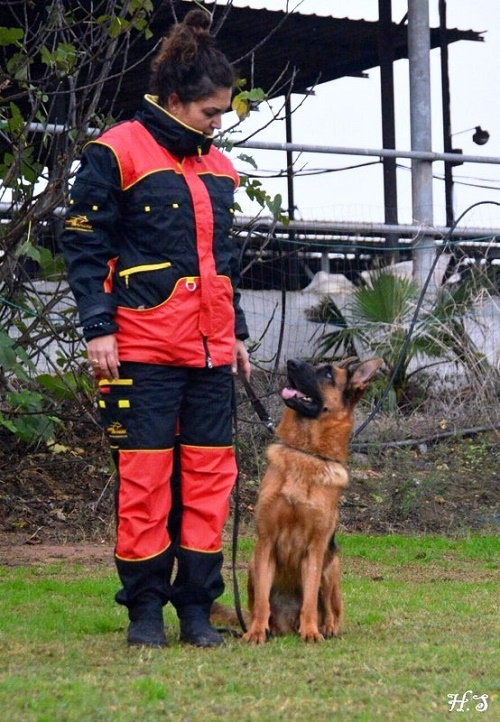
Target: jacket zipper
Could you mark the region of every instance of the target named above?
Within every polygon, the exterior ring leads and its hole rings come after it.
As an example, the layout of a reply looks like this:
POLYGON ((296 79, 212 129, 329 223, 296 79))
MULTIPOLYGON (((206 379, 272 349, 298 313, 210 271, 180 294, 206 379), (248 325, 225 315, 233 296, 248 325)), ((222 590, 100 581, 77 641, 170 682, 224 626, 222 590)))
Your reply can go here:
POLYGON ((206 363, 206 367, 210 369, 214 368, 213 367, 213 363, 210 354, 208 346, 208 341, 206 336, 202 336, 203 342, 203 344, 205 352, 206 363))
POLYGON ((158 270, 166 268, 171 267, 171 262, 161 262, 163 263, 149 264, 144 264, 139 266, 133 267, 119 271, 118 275, 125 278, 125 284, 128 289, 129 283, 129 276, 136 273, 158 270))

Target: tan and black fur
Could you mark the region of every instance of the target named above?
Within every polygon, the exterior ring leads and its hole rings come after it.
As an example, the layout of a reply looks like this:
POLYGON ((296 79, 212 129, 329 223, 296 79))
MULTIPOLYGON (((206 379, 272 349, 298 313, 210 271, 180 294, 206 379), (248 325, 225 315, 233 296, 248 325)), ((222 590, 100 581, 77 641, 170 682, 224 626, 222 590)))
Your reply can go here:
POLYGON ((260 490, 256 510, 257 541, 249 572, 248 584, 250 619, 248 630, 243 637, 245 642, 263 644, 268 635, 298 633, 304 641, 317 641, 338 635, 343 608, 340 584, 340 559, 334 540, 340 498, 349 481, 347 468, 348 446, 354 423, 354 409, 381 364, 381 359, 375 359, 353 366, 353 358, 335 364, 316 367, 298 359, 287 362, 288 385, 282 394, 287 407, 277 428, 277 441, 269 446, 267 452, 267 467, 260 490))

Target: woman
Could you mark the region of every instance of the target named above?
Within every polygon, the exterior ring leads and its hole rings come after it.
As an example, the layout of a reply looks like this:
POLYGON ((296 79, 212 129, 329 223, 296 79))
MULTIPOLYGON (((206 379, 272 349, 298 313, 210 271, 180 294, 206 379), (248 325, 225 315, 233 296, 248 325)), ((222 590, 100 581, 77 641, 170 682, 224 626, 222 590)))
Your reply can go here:
POLYGON ((233 195, 239 179, 230 161, 212 145, 213 135, 230 103, 234 82, 233 69, 209 36, 210 18, 203 10, 193 10, 169 32, 152 64, 151 95, 145 95, 143 110, 132 120, 114 126, 86 146, 70 198, 62 244, 71 287, 76 299, 90 362, 99 381, 99 404, 118 472, 116 563, 122 586, 115 599, 129 609, 128 644, 166 646, 162 608, 170 600, 180 620, 180 641, 204 647, 217 646, 223 639, 209 622, 211 604, 223 592, 221 537, 236 473, 231 424, 232 375, 238 368, 249 378, 251 364, 243 341, 249 336, 236 289, 238 265, 236 242, 231 235, 233 195), (175 580, 171 581, 174 559, 178 560, 175 580))

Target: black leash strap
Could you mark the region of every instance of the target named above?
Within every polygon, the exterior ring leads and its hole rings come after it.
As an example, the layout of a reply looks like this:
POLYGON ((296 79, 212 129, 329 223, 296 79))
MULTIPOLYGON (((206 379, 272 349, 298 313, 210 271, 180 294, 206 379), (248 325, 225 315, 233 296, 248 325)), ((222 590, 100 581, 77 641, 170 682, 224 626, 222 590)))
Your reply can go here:
POLYGON ((235 489, 235 504, 233 530, 232 547, 232 567, 233 583, 235 611, 243 633, 247 631, 246 625, 244 619, 241 604, 241 600, 237 578, 236 568, 236 564, 238 541, 239 517, 239 472, 237 475, 235 489))
POLYGON ((239 589, 236 570, 236 565, 240 516, 240 475, 239 471, 240 463, 239 442, 237 418, 236 390, 234 380, 233 379, 232 406, 234 431, 235 449, 237 465, 237 472, 234 489, 234 510, 233 523, 232 546, 232 572, 234 601, 236 614, 242 630, 246 632, 247 630, 242 611, 239 589))
MULTIPOLYGON (((237 409, 236 396, 236 389, 234 379, 233 381, 232 404, 235 450, 238 470, 234 488, 234 509, 232 543, 232 569, 234 601, 236 614, 242 630, 246 632, 247 630, 242 611, 239 589, 236 570, 236 565, 240 517, 240 476, 239 472, 240 462, 237 409)), ((247 379, 242 374, 241 379, 248 397, 256 413, 270 434, 274 434, 275 430, 275 424, 273 420, 269 415, 247 379)))
POLYGON ((247 379, 242 376, 241 379, 243 383, 245 390, 254 410, 270 434, 274 434, 275 430, 275 423, 269 415, 247 379))

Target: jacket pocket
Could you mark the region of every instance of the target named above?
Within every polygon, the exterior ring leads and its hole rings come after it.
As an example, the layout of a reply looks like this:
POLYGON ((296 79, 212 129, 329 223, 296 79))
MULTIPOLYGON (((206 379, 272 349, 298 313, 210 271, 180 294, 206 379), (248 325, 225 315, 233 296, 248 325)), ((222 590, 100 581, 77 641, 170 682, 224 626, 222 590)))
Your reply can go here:
POLYGON ((118 305, 134 309, 145 309, 154 307, 165 301, 169 296, 174 288, 176 279, 170 270, 173 264, 169 261, 149 263, 117 269, 115 277, 116 281, 115 288, 117 295, 118 305))
POLYGON ((159 270, 172 267, 170 262, 162 262, 160 263, 150 264, 146 264, 140 265, 125 269, 119 271, 118 275, 120 278, 124 278, 125 284, 128 289, 129 285, 129 280, 131 275, 159 270))

